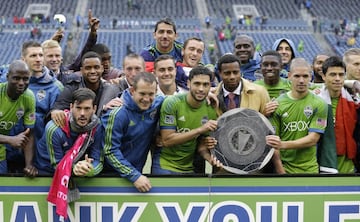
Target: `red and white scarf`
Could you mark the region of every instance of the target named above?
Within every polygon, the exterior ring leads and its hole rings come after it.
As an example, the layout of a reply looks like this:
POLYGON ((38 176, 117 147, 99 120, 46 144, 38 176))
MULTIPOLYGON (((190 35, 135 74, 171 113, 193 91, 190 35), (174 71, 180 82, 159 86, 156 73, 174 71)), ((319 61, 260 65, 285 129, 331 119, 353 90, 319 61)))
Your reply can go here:
MULTIPOLYGON (((341 92, 336 109, 335 124, 335 131, 336 143, 337 155, 345 155, 349 159, 354 159, 356 155, 356 151, 357 147, 353 135, 357 119, 356 107, 357 109, 358 105, 354 101, 349 93, 342 87, 341 92)), ((328 104, 331 104, 331 100, 330 95, 328 90, 325 87, 321 89, 319 96, 323 98, 328 104)))
MULTIPOLYGON (((84 145, 88 145, 91 136, 93 132, 89 135, 90 133, 86 132, 80 134, 73 145, 64 156, 61 160, 57 166, 50 189, 48 195, 47 200, 52 203, 56 205, 56 213, 61 217, 67 219, 67 208, 68 204, 67 199, 68 189, 68 185, 72 171, 73 162, 79 153, 79 152, 84 145)), ((66 124, 62 129, 69 138, 70 136, 70 115, 69 111, 66 111, 66 124)), ((96 129, 94 127, 92 131, 96 129)))

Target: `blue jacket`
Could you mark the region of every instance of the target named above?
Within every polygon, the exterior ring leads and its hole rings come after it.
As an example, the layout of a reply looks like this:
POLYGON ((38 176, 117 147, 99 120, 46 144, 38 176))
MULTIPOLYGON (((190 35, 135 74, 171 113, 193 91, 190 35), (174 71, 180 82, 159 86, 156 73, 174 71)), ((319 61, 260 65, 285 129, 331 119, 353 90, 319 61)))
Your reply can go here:
POLYGON ((144 166, 151 143, 155 137, 155 132, 158 122, 161 105, 165 97, 160 96, 156 97, 150 108, 145 111, 140 110, 132 98, 128 89, 123 92, 124 105, 106 113, 101 117, 105 136, 102 143, 106 160, 121 176, 126 178, 132 182, 134 182, 141 176, 143 167, 144 166))
MULTIPOLYGON (((282 41, 286 41, 290 46, 292 51, 292 59, 298 56, 298 52, 294 43, 292 40, 285 38, 280 38, 275 41, 272 47, 272 50, 278 51, 277 50, 279 46, 282 41)), ((281 77, 286 78, 287 78, 287 74, 289 71, 289 64, 283 64, 283 69, 280 74, 281 77)))
MULTIPOLYGON (((241 74, 244 79, 246 79, 250 81, 256 81, 257 79, 255 75, 256 71, 259 70, 260 70, 261 58, 261 57, 260 53, 255 51, 253 58, 249 60, 249 62, 245 64, 241 64, 240 69, 241 74)), ((217 64, 215 64, 214 70, 215 78, 217 78, 218 82, 221 82, 222 80, 220 76, 220 75, 217 64)))
POLYGON ((29 89, 31 89, 35 96, 36 100, 36 122, 34 132, 35 130, 35 142, 39 140, 44 133, 46 123, 45 118, 52 108, 57 98, 63 89, 64 88, 61 82, 56 79, 53 75, 51 75, 49 70, 44 66, 42 76, 37 78, 38 77, 31 76, 29 85, 29 89))
POLYGON ((146 67, 146 71, 148 72, 152 72, 154 69, 154 62, 156 58, 163 54, 168 54, 172 56, 176 62, 182 61, 182 56, 181 52, 183 45, 183 43, 175 41, 174 40, 173 49, 169 52, 167 53, 163 53, 158 50, 155 42, 145 47, 140 53, 140 54, 144 59, 146 67))
POLYGON ((10 64, 8 64, 0 66, 0 83, 8 81, 7 80, 7 76, 9 65, 10 64))
MULTIPOLYGON (((70 127, 70 137, 67 137, 66 133, 51 120, 47 123, 45 131, 43 137, 39 141, 38 146, 36 150, 36 156, 35 165, 39 170, 40 174, 53 174, 55 170, 56 166, 61 160, 64 156, 67 151, 72 147, 76 140, 79 134, 75 132, 73 132, 70 127)), ((101 124, 98 124, 94 137, 91 141, 84 154, 79 160, 84 160, 85 153, 89 155, 88 156, 94 160, 92 164, 93 164, 94 170, 87 176, 92 176, 98 174, 102 168, 103 158, 101 145, 101 141, 103 137, 101 124)))
POLYGON ((260 69, 261 59, 261 55, 257 52, 255 52, 253 58, 249 60, 249 62, 240 66, 240 70, 243 78, 247 79, 248 80, 253 81, 257 80, 255 76, 255 72, 260 69))

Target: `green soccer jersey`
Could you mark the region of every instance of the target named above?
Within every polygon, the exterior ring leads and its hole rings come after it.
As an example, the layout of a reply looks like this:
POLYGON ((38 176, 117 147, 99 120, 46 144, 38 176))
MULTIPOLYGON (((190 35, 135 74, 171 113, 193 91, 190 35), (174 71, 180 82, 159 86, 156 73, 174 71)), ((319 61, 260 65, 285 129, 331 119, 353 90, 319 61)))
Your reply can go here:
POLYGON ((268 92, 271 99, 279 97, 280 95, 285 93, 291 90, 291 84, 289 80, 282 78, 280 78, 280 82, 273 86, 271 85, 265 84, 264 80, 258 80, 253 83, 255 83, 259 85, 264 86, 268 92))
MULTIPOLYGON (((35 99, 34 95, 31 90, 27 89, 17 100, 13 100, 7 96, 7 82, 0 84, 0 104, 1 102, 0 111, 0 134, 5 135, 9 135, 11 130, 18 124, 23 124, 27 128, 33 128, 35 123, 35 99)), ((4 160, 6 157, 6 149, 4 144, 0 144, 0 160, 4 160)))
MULTIPOLYGON (((301 138, 307 136, 309 132, 323 133, 326 127, 328 106, 323 100, 314 94, 309 92, 303 99, 294 99, 289 96, 290 93, 284 94, 277 98, 279 106, 270 119, 271 122, 275 129, 276 133, 281 139, 283 141, 287 141, 296 140, 301 138)), ((306 147, 299 149, 288 149, 280 151, 282 163, 287 173, 319 173, 316 152, 316 145, 310 147, 306 147)))
MULTIPOLYGON (((186 101, 186 94, 178 94, 176 95, 167 97, 162 104, 160 116, 160 129, 174 129, 177 133, 186 132, 204 125, 208 120, 216 120, 217 118, 216 111, 204 101, 199 108, 192 108, 186 101)), ((182 144, 162 148, 160 156, 160 164, 161 168, 175 172, 189 173, 193 171, 193 161, 197 143, 195 138, 182 144)))

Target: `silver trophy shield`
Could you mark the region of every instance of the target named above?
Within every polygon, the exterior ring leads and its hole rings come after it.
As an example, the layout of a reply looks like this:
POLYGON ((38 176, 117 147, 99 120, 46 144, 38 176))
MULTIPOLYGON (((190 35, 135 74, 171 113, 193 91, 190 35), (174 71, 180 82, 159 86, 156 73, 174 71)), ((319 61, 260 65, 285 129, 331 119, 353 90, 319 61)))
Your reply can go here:
POLYGON ((254 110, 242 108, 236 108, 228 111, 219 117, 217 130, 210 135, 218 140, 216 147, 212 151, 216 158, 222 162, 224 166, 224 169, 232 173, 239 174, 247 174, 256 172, 264 167, 269 162, 275 150, 266 144, 266 136, 275 133, 271 124, 267 118, 260 113, 254 110))

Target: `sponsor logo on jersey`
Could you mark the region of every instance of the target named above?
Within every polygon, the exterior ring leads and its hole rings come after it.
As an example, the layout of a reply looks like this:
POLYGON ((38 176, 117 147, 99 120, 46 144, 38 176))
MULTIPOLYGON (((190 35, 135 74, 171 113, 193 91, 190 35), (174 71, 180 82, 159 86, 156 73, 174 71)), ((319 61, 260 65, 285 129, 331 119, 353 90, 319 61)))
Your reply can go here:
POLYGON ((300 121, 293 121, 286 123, 285 121, 284 126, 284 131, 296 132, 297 131, 307 131, 309 128, 310 122, 300 121))
POLYGON ((0 130, 5 130, 7 131, 11 129, 15 126, 16 123, 15 122, 7 121, 0 121, 0 130))

